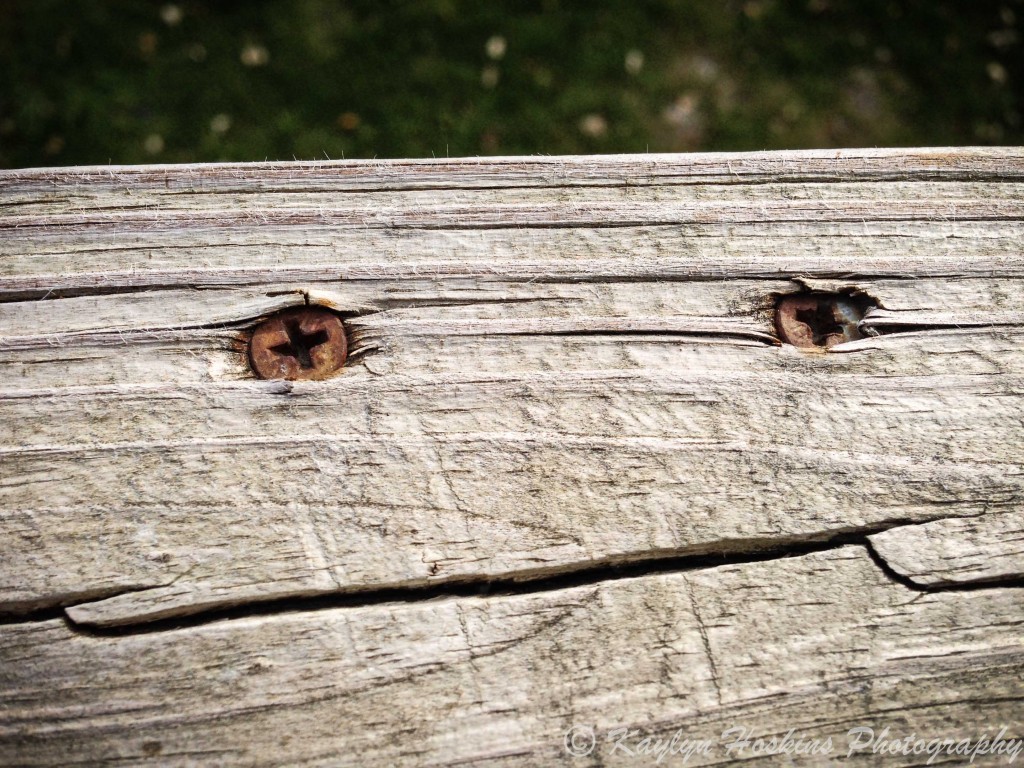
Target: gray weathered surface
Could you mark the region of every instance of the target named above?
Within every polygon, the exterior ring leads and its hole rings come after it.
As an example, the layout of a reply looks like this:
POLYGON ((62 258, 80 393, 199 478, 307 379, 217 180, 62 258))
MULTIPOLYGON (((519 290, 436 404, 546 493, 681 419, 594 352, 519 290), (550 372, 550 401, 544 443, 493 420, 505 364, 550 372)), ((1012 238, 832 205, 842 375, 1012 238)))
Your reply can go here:
MULTIPOLYGON (((667 736, 682 727, 687 738, 714 740, 715 750, 690 765, 724 761, 723 730, 744 725, 759 734, 783 734, 792 727, 807 738, 834 738, 833 759, 846 755, 849 729, 884 724, 903 736, 913 733, 973 739, 1004 726, 1020 734, 1024 667, 1024 592, 1005 589, 920 595, 888 580, 858 546, 803 557, 614 581, 535 594, 348 608, 218 622, 199 627, 114 638, 77 636, 56 620, 11 626, 0 633, 0 678, 10 705, 0 715, 0 743, 13 761, 30 765, 63 764, 68 744, 83 744, 88 759, 136 762, 150 756, 168 765, 189 765, 190 761, 255 764, 374 765, 482 764, 547 766, 566 760, 562 734, 574 725, 595 727, 599 745, 584 765, 635 765, 638 761, 615 751, 608 735, 621 726, 667 736)), ((876 755, 857 753, 856 764, 880 764, 876 755)))
MULTIPOLYGON (((431 761, 523 750, 519 762, 549 764, 568 719, 725 723, 734 711, 768 731, 878 714, 879 703, 853 680, 904 676, 891 693, 933 730, 1002 718, 1020 729, 1021 511, 1024 497, 1024 258, 1024 150, 944 149, 716 155, 0 171, 0 602, 0 654, 11 663, 0 669, 0 740, 27 762, 45 762, 76 734, 101 730, 82 760, 143 749, 126 734, 133 701, 194 749, 245 762, 247 748, 349 717, 348 704, 309 704, 274 676, 241 692, 230 717, 217 695, 191 710, 165 692, 174 665, 209 668, 207 683, 258 662, 260 649, 317 637, 324 651, 295 651, 281 671, 329 689, 335 678, 376 679, 361 650, 383 643, 392 662, 432 671, 427 682, 401 678, 400 695, 413 708, 483 686, 438 722, 395 705, 388 684, 353 695, 356 733, 311 736, 297 754, 313 762, 337 763, 348 745, 380 764, 411 758, 412 736, 369 747, 370 738, 408 721, 431 761), (633 659, 635 680, 597 675, 585 693, 499 695, 486 681, 542 679, 554 646, 517 641, 583 590, 646 608, 654 625, 702 636, 695 656, 715 658, 716 674, 674 668, 660 645, 613 611, 608 635, 586 629, 602 621, 600 601, 564 619, 578 652, 633 659), (262 315, 306 301, 334 307, 348 315, 354 356, 341 376, 323 383, 255 381, 245 365, 245 335, 262 315), (799 657, 797 679, 846 681, 827 691, 792 682, 793 709, 752 702, 786 688, 781 676, 762 691, 747 665, 761 647, 727 575, 738 569, 759 584, 777 564, 760 553, 807 552, 820 584, 798 580, 750 608, 763 629, 773 600, 796 607, 813 589, 851 609, 822 620, 793 609, 755 667, 784 670, 785 648, 803 648, 800 631, 828 639, 799 657), (870 337, 815 354, 777 344, 771 315, 777 296, 804 288, 864 291, 880 303, 863 324, 870 337), (62 679, 79 686, 107 653, 116 671, 88 708, 47 698, 62 679), (842 574, 850 561, 896 605, 942 605, 949 613, 858 615, 873 593, 842 574), (441 648, 460 612, 501 615, 456 650, 441 648), (481 599, 464 596, 474 582, 538 580, 539 593, 481 599), (968 653, 946 633, 981 604, 1003 618, 979 625, 968 653), (384 641, 393 610, 442 645, 422 645, 408 634, 384 641), (132 635, 140 622, 194 616, 195 627, 132 635), (888 657, 909 636, 928 646, 929 663, 888 657), (1000 687, 1003 702, 985 713, 954 701, 1000 687), (238 606, 263 612, 242 620, 203 624, 205 614, 238 606), (483 672, 471 648, 515 647, 483 672), (327 609, 302 600, 344 594, 357 604, 327 609), (919 595, 915 588, 982 584, 982 590, 919 595), (393 608, 376 602, 427 595, 446 600, 393 608), (616 563, 648 569, 634 581, 617 581, 616 563), (837 662, 855 640, 865 667, 837 662), (235 657, 210 656, 210 641, 240 647, 235 657), (749 671, 751 680, 724 683, 731 668, 749 671), (549 581, 566 573, 589 587, 549 581), (710 569, 724 552, 738 565, 710 569)), ((270 763, 294 754, 295 742, 264 750, 270 763)))

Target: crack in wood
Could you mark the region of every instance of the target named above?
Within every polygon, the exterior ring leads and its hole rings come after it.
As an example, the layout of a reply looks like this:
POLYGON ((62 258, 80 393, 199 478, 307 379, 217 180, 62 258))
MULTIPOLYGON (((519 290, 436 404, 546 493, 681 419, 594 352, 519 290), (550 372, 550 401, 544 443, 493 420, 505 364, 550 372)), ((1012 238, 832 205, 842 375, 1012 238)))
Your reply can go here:
MULTIPOLYGON (((563 568, 559 572, 533 576, 522 574, 493 578, 452 579, 441 583, 410 585, 251 601, 154 620, 108 626, 96 626, 75 621, 66 611, 89 602, 50 606, 25 614, 0 618, 0 625, 45 621, 62 618, 80 634, 111 637, 166 631, 238 618, 399 603, 411 603, 471 597, 482 598, 537 594, 661 574, 690 573, 726 566, 763 562, 834 550, 853 545, 865 547, 872 560, 890 580, 915 593, 962 592, 998 588, 1024 588, 1024 575, 974 583, 932 586, 921 585, 893 570, 870 543, 870 535, 907 526, 901 523, 889 523, 824 537, 807 537, 797 541, 780 542, 754 549, 664 556, 563 568)), ((143 592, 153 587, 145 587, 128 592, 143 592)), ((955 519, 941 516, 935 520, 955 519)))

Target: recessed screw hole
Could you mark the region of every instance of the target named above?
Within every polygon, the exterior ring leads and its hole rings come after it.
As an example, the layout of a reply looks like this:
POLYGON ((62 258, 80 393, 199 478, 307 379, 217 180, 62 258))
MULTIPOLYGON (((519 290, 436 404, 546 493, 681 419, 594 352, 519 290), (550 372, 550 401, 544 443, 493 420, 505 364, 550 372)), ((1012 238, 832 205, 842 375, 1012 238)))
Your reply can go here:
POLYGON ((304 369, 312 369, 314 366, 310 352, 316 347, 327 342, 329 338, 327 331, 319 330, 307 335, 301 330, 300 323, 293 319, 285 322, 284 326, 288 337, 288 341, 270 348, 272 352, 282 355, 294 357, 298 360, 300 367, 304 369))
POLYGON ((343 321, 335 312, 322 307, 311 305, 286 309, 266 319, 255 328, 249 341, 249 362, 254 374, 261 379, 320 380, 336 375, 344 365, 347 354, 347 338, 343 321))
POLYGON ((777 304, 775 321, 778 334, 784 342, 806 349, 827 349, 837 344, 864 338, 859 326, 868 310, 878 305, 871 298, 861 294, 809 292, 784 296, 777 304))
POLYGON ((800 309, 795 312, 796 320, 808 326, 812 334, 812 341, 815 346, 824 346, 830 335, 843 332, 842 326, 836 320, 833 307, 823 303, 812 309, 800 309))

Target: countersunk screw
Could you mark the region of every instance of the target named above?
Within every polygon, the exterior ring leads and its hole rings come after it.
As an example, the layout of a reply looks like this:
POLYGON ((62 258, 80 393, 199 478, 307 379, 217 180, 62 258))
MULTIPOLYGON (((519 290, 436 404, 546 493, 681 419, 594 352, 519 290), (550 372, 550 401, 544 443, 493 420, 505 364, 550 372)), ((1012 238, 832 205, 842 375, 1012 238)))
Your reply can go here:
POLYGON ((325 308, 314 306, 286 309, 266 320, 255 329, 249 344, 250 365, 257 376, 264 379, 319 380, 332 376, 343 367, 347 354, 347 343, 345 330, 340 318, 325 308))
POLYGON ((865 297, 839 293, 805 293, 786 296, 779 301, 776 311, 776 326, 778 334, 783 341, 803 349, 826 349, 840 343, 863 338, 859 325, 867 310, 875 304, 865 297))

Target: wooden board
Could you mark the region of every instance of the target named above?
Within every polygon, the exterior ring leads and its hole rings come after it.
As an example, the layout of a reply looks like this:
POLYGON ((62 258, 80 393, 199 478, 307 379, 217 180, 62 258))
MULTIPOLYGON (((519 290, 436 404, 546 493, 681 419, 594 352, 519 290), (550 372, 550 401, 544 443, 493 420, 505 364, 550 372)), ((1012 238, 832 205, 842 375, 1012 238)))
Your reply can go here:
MULTIPOLYGON (((43 765, 63 763, 68 745, 75 744, 90 761, 138 762, 148 757, 172 766, 197 762, 336 765, 551 765, 569 761, 564 734, 575 726, 582 740, 592 728, 596 745, 581 764, 654 765, 653 756, 637 762, 615 745, 636 748, 644 736, 671 740, 675 732, 716 745, 689 763, 703 765, 753 755, 753 748, 726 749, 738 736, 721 737, 732 728, 746 728, 761 736, 795 730, 803 740, 833 738, 832 758, 846 757, 856 728, 890 726, 901 739, 914 733, 973 740, 1007 726, 1019 735, 1024 639, 1020 592, 1004 589, 916 594, 882 574, 860 546, 849 546, 795 558, 622 579, 516 595, 389 603, 225 620, 183 629, 111 636, 77 633, 58 620, 15 624, 0 634, 0 656, 9 706, 0 731, 13 762, 43 765), (622 741, 619 728, 644 734, 622 741)), ((877 756, 867 748, 854 753, 856 764, 878 764, 877 756)))
POLYGON ((1024 481, 1024 258, 1024 150, 937 149, 711 155, 54 169, 0 172, 0 764, 50 764, 74 744, 80 761, 360 764, 550 764, 571 759, 562 736, 574 723, 597 729, 591 764, 636 764, 604 739, 618 722, 653 733, 716 732, 745 723, 760 734, 833 735, 837 757, 849 729, 883 722, 936 737, 995 735, 999 722, 1020 738, 1024 481), (324 304, 345 316, 353 355, 341 375, 322 382, 258 381, 246 365, 245 339, 262 316, 301 304, 324 304), (877 303, 861 324, 867 338, 812 353, 778 343, 772 311, 779 296, 804 290, 857 291, 877 303))

